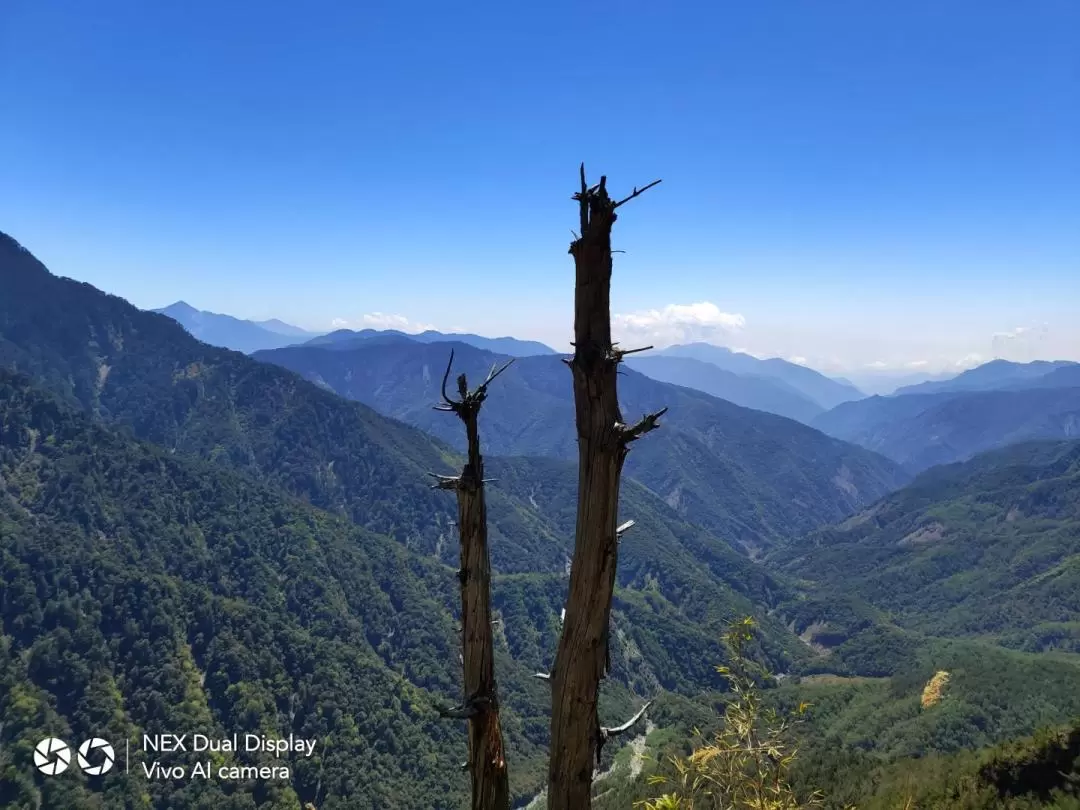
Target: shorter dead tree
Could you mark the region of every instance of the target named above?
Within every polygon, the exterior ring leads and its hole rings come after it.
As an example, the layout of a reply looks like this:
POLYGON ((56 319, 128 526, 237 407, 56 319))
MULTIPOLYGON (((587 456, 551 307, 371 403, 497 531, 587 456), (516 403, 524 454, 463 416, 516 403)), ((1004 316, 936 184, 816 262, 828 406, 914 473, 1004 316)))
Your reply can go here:
POLYGON ((441 390, 443 401, 436 409, 455 413, 465 425, 468 450, 467 461, 459 477, 434 475, 438 480, 434 487, 456 491, 458 501, 458 524, 460 539, 460 568, 458 572, 462 607, 462 656, 465 699, 461 705, 440 712, 446 718, 467 719, 469 724, 469 759, 465 766, 471 773, 472 810, 506 810, 509 806, 508 774, 505 757, 494 668, 494 649, 490 597, 490 563, 488 546, 483 464, 479 443, 478 416, 491 382, 511 364, 512 360, 500 367, 493 366, 483 383, 473 391, 469 391, 465 374, 457 376, 458 399, 451 398, 446 390, 455 354, 451 351, 441 390))

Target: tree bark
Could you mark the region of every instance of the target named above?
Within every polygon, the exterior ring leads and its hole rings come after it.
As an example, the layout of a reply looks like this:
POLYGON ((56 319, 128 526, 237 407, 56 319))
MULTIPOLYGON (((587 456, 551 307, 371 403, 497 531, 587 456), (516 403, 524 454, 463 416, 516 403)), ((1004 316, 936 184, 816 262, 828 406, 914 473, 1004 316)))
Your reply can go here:
POLYGON ((600 683, 609 668, 608 632, 617 561, 617 509, 622 468, 630 442, 656 426, 656 413, 632 427, 624 425, 617 398, 617 368, 623 354, 611 344, 610 299, 612 265, 611 232, 618 206, 641 193, 637 189, 625 200, 616 203, 609 197, 604 176, 596 187, 587 188, 582 165, 580 193, 574 195, 580 206, 581 234, 569 247, 576 267, 573 378, 579 451, 579 474, 576 531, 564 625, 551 677, 552 691, 551 745, 548 786, 548 810, 585 810, 591 806, 592 776, 606 735, 600 727, 597 702, 600 683))
POLYGON ((490 599, 490 570, 482 457, 480 452, 478 416, 488 385, 500 371, 493 369, 484 383, 473 392, 468 392, 465 374, 458 377, 459 401, 446 396, 446 382, 453 360, 452 353, 443 382, 444 405, 438 408, 455 412, 465 425, 468 445, 468 459, 459 478, 442 478, 436 486, 456 491, 458 502, 458 523, 460 538, 460 567, 459 574, 462 609, 462 633, 465 700, 460 709, 447 715, 468 717, 469 756, 468 765, 471 776, 472 810, 509 810, 508 772, 505 759, 494 666, 494 648, 490 599))

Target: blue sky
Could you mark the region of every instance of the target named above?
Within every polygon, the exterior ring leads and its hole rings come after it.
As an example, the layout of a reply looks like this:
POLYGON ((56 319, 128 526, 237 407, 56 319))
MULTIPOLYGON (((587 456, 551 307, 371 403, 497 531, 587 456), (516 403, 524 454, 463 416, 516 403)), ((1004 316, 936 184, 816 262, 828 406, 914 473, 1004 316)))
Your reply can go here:
POLYGON ((1080 5, 1072 0, 859 2, 545 3, 147 2, 143 0, 7 0, 0 18, 0 224, 54 269, 152 308, 181 298, 201 308, 255 318, 278 317, 310 328, 387 323, 516 335, 566 345, 572 317, 572 267, 568 255, 577 164, 607 173, 615 191, 662 177, 665 183, 625 208, 618 224, 613 306, 625 340, 706 339, 763 354, 799 357, 828 369, 941 368, 986 357, 1080 356, 1080 5))

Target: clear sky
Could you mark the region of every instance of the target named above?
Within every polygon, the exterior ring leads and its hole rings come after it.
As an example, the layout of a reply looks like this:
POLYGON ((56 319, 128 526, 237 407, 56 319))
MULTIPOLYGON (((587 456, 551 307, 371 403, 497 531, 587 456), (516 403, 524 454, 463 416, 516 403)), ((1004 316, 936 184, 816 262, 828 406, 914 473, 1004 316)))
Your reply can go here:
POLYGON ((615 320, 626 341, 705 339, 762 354, 798 357, 825 369, 941 368, 985 358, 1080 357, 1080 4, 1072 0, 977 0, 689 2, 279 2, 275 0, 3 0, 0 9, 0 224, 54 269, 151 308, 183 299, 200 308, 260 319, 274 316, 312 329, 390 323, 536 338, 565 347, 572 319, 572 266, 568 254, 578 162, 607 175, 615 192, 662 177, 665 183, 625 208, 616 229, 615 320))

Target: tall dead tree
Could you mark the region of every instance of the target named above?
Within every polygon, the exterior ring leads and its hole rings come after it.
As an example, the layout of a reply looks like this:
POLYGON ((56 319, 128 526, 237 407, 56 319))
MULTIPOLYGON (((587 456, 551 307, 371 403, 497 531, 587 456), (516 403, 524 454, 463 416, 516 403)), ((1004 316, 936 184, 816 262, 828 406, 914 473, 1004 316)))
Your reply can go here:
POLYGON ((462 655, 465 700, 460 706, 442 711, 443 717, 467 719, 469 724, 469 759, 466 765, 471 774, 472 810, 507 810, 509 806, 508 774, 505 758, 494 669, 494 648, 490 599, 490 564, 488 547, 483 465, 479 441, 478 416, 489 385, 512 361, 499 368, 493 366, 484 382, 470 393, 464 373, 457 377, 458 399, 451 399, 446 390, 454 356, 452 350, 441 388, 443 402, 436 409, 454 412, 464 423, 467 436, 468 458, 460 476, 438 476, 436 487, 456 491, 458 501, 458 524, 460 539, 460 566, 459 573, 462 609, 462 655))
POLYGON ((583 163, 580 170, 580 191, 573 195, 580 207, 580 232, 570 246, 576 269, 575 293, 574 356, 570 362, 573 378, 579 453, 578 501, 575 543, 563 629, 550 681, 552 688, 551 748, 548 785, 548 810, 585 810, 591 806, 592 775, 603 744, 612 734, 624 732, 643 715, 644 708, 628 723, 615 728, 601 728, 598 714, 598 686, 609 670, 609 621, 616 574, 618 539, 617 511, 622 467, 631 443, 655 428, 666 409, 647 415, 634 425, 624 424, 617 398, 617 368, 624 355, 636 350, 617 349, 611 341, 610 294, 612 267, 611 233, 618 208, 661 181, 656 181, 616 202, 609 195, 604 176, 596 186, 588 187, 583 163))

